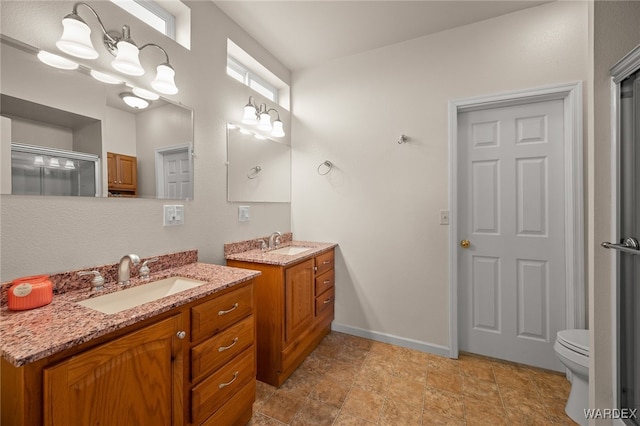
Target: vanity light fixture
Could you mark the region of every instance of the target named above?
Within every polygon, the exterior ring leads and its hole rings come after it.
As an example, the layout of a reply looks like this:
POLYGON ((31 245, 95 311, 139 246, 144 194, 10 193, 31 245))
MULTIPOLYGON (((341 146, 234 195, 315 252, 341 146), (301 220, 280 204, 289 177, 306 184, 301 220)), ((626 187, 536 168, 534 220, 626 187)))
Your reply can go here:
POLYGON ((53 54, 47 51, 41 50, 37 55, 38 59, 42 62, 50 66, 60 69, 69 70, 73 70, 78 69, 79 65, 76 63, 58 55, 53 54))
POLYGON ((94 70, 90 70, 90 75, 95 79, 101 82, 108 84, 115 84, 113 85, 121 84, 124 82, 123 81, 109 74, 94 70))
POLYGON ((283 137, 285 134, 282 121, 280 120, 279 113, 275 108, 267 108, 267 104, 263 103, 258 106, 255 103, 252 96, 250 96, 247 105, 245 105, 242 121, 243 124, 257 125, 258 129, 270 132, 271 136, 278 137, 283 137), (275 111, 276 119, 272 124, 270 113, 275 111))
POLYGON ((120 94, 120 98, 129 106, 135 109, 144 109, 148 107, 150 102, 137 96, 130 92, 125 92, 120 94))
POLYGON ((65 163, 65 164, 64 168, 70 170, 75 170, 75 166, 72 160, 68 159, 67 159, 65 163))
POLYGON ((115 31, 107 31, 96 11, 88 3, 79 2, 74 4, 72 12, 62 19, 63 33, 60 39, 56 42, 56 46, 62 51, 70 55, 85 59, 96 59, 99 55, 91 41, 91 30, 87 23, 78 14, 78 6, 86 6, 96 18, 103 34, 103 42, 106 48, 115 58, 111 64, 113 68, 124 74, 136 76, 144 75, 145 71, 140 62, 139 57, 140 51, 148 47, 154 47, 160 50, 165 56, 165 61, 156 68, 156 76, 151 84, 155 91, 165 94, 175 94, 179 92, 175 82, 175 72, 169 61, 168 55, 165 49, 154 43, 148 43, 139 48, 130 37, 130 27, 126 24, 122 26, 121 32, 115 31))
POLYGON ((53 156, 50 160, 49 165, 51 167, 56 167, 54 168, 60 167, 60 166, 58 158, 54 157, 53 156))
POLYGON ((44 166, 45 164, 43 156, 37 155, 36 155, 34 159, 34 163, 33 164, 37 166, 44 166))
POLYGON ((134 94, 139 97, 145 99, 152 101, 157 100, 161 97, 159 95, 151 91, 142 88, 136 87, 135 86, 132 90, 133 94, 134 94))

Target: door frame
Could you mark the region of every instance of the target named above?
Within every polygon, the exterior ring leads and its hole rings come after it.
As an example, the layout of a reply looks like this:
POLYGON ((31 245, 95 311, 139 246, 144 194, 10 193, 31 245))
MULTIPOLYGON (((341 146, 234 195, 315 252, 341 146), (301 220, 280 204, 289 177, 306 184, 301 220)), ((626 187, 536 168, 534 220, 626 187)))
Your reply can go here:
POLYGON ((182 144, 155 149, 155 165, 156 187, 156 198, 164 198, 164 156, 170 154, 186 151, 190 162, 191 178, 191 184, 193 188, 193 163, 192 159, 193 155, 192 153, 191 144, 188 143, 182 144))
MULTIPOLYGON (((618 219, 620 211, 621 198, 620 191, 620 83, 625 79, 640 69, 640 45, 638 45, 611 68, 610 74, 611 114, 611 183, 612 204, 611 217, 611 234, 615 239, 620 233, 620 223, 618 219)), ((613 408, 619 408, 618 386, 619 382, 618 371, 618 358, 619 342, 618 338, 619 324, 618 312, 619 300, 619 263, 615 250, 611 250, 610 256, 613 267, 611 272, 612 315, 612 370, 613 408)), ((614 425, 624 426, 624 421, 620 419, 614 419, 614 425)))
POLYGON ((565 248, 566 264, 565 273, 566 283, 574 283, 566 286, 566 316, 567 328, 585 328, 585 299, 586 287, 584 265, 584 207, 583 184, 583 116, 582 81, 559 84, 452 100, 448 102, 449 124, 449 213, 450 218, 449 241, 449 357, 458 358, 459 352, 458 329, 458 269, 459 265, 458 246, 459 236, 457 227, 458 215, 458 181, 457 172, 458 154, 457 143, 458 115, 464 112, 488 108, 505 107, 540 101, 563 100, 564 106, 564 144, 565 188, 572 188, 565 200, 565 248))

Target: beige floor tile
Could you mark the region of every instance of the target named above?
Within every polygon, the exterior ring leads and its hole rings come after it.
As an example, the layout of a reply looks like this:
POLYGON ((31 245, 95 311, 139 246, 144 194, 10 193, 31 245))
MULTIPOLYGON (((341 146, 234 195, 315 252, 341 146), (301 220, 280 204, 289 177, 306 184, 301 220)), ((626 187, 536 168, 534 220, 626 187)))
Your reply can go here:
POLYGON ((384 393, 384 396, 388 399, 417 407, 421 407, 422 405, 425 392, 423 384, 413 381, 397 377, 391 377, 388 387, 384 393))
POLYGON ((559 425, 576 426, 563 411, 570 389, 570 384, 563 375, 517 364, 464 353, 457 360, 343 334, 331 332, 320 344, 286 382, 279 389, 258 381, 253 417, 248 426, 311 426, 315 425, 358 426, 384 425, 393 426, 429 425, 496 426, 504 425, 517 426, 559 425))
POLYGON ((398 401, 387 399, 384 404, 378 425, 389 426, 396 426, 400 425, 405 426, 420 426, 422 418, 422 410, 419 405, 410 404, 406 404, 398 401))
POLYGON ((456 418, 464 420, 464 405, 463 398, 461 394, 449 392, 427 386, 426 388, 424 400, 424 414, 428 413, 439 416, 444 416, 456 418))
POLYGON ((477 425, 481 426, 488 425, 496 426, 501 425, 508 425, 509 421, 506 412, 501 404, 494 404, 490 402, 476 399, 474 398, 466 398, 465 396, 464 401, 465 419, 468 425, 477 425))
POLYGON ((313 399, 308 399, 292 420, 290 424, 292 426, 330 426, 333 424, 339 413, 339 409, 335 407, 313 399))
POLYGON ((496 383, 491 381, 484 380, 469 376, 464 376, 462 380, 462 392, 466 398, 467 397, 478 399, 482 401, 486 401, 496 405, 501 403, 500 391, 496 383))
POLYGON ((259 412, 284 423, 289 424, 295 415, 305 402, 305 398, 290 392, 284 391, 280 389, 273 394, 259 409, 259 412))
POLYGON ((456 372, 450 372, 439 370, 430 370, 427 374, 427 386, 454 393, 462 393, 462 376, 456 372))
POLYGON ((341 411, 333 426, 368 426, 375 425, 378 423, 373 423, 357 417, 351 415, 342 411, 341 411))
POLYGON ((348 395, 342 408, 342 412, 346 413, 365 420, 376 423, 379 419, 381 410, 384 402, 384 397, 377 393, 367 390, 353 387, 348 395))
POLYGON ((312 392, 310 398, 318 400, 338 408, 341 408, 349 392, 351 387, 340 382, 336 382, 328 379, 325 379, 318 383, 318 384, 312 392))

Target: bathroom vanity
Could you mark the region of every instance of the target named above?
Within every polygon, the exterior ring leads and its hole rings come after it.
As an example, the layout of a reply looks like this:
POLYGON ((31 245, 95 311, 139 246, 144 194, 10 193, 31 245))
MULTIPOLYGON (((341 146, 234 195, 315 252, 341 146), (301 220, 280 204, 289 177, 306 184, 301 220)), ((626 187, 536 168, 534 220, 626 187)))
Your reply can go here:
MULTIPOLYGON (((149 281, 177 275, 205 282, 201 285, 136 307, 108 315, 76 303, 90 296, 89 290, 71 291, 55 295, 52 304, 31 311, 13 312, 2 306, 1 379, 2 424, 19 426, 44 425, 130 424, 132 418, 143 419, 144 424, 165 425, 219 425, 244 424, 250 420, 255 393, 255 325, 254 280, 260 274, 251 271, 195 262, 153 273, 149 281)), ((131 286, 146 285, 138 278, 134 278, 131 286)))
POLYGON ((226 255, 227 265, 262 272, 255 280, 257 337, 257 379, 278 387, 282 384, 304 360, 330 330, 334 317, 335 283, 334 274, 335 244, 293 241, 276 250, 266 251, 256 249, 226 255))

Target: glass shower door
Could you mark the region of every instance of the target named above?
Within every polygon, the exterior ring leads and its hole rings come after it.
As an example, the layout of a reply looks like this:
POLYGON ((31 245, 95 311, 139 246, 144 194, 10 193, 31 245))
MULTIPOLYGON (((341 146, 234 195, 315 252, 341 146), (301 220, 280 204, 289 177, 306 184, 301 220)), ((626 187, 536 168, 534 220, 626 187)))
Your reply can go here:
POLYGON ((617 364, 618 368, 617 391, 618 408, 623 422, 629 425, 640 425, 640 241, 640 70, 620 82, 620 121, 619 136, 620 140, 619 165, 619 207, 618 220, 621 239, 620 244, 602 243, 604 247, 615 249, 619 252, 618 258, 617 343, 617 364))

